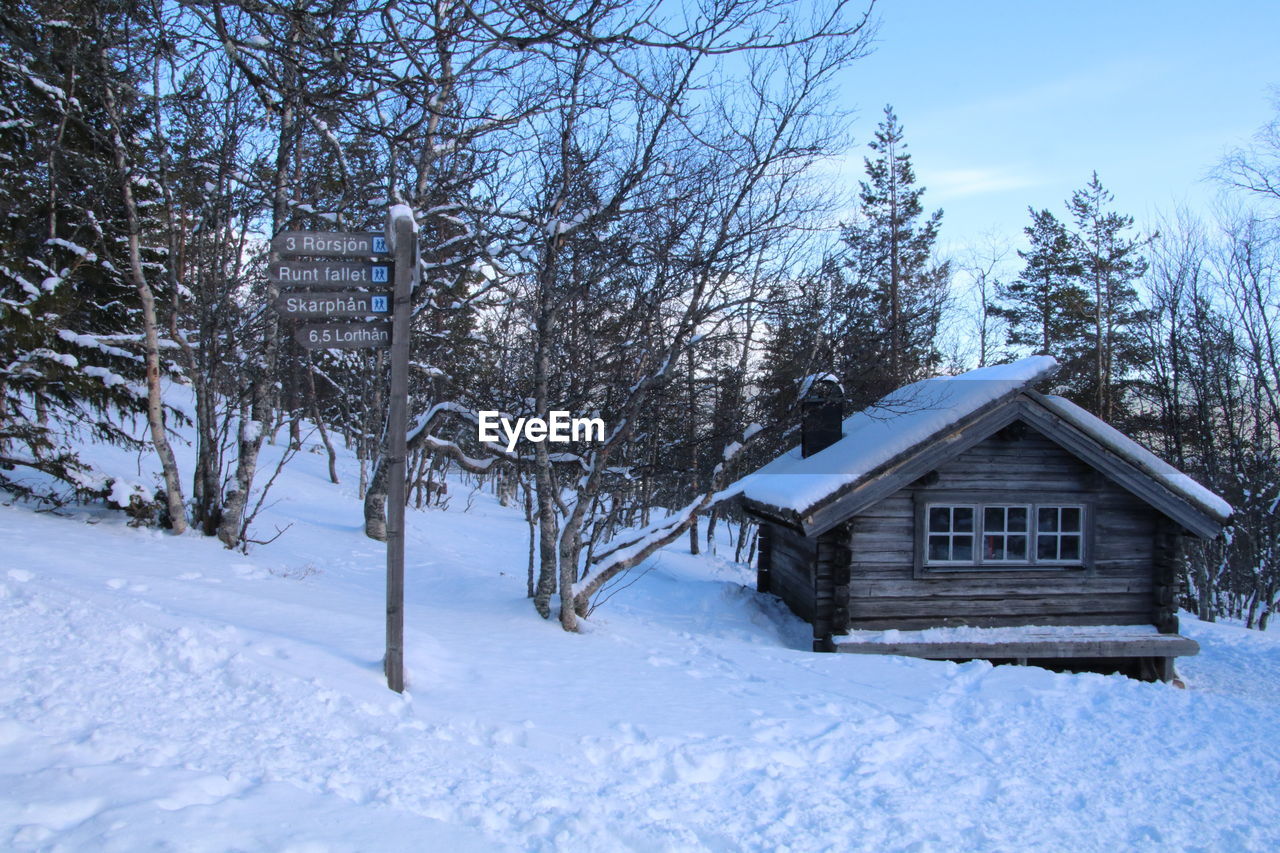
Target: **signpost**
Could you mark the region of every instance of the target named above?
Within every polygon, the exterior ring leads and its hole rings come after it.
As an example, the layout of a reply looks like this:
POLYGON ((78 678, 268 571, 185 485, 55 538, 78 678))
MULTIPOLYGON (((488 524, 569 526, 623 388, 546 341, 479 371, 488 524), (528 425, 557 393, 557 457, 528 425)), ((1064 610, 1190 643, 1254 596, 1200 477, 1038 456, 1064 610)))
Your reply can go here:
POLYGON ((270 278, 277 286, 285 288, 320 286, 366 286, 391 285, 391 269, 388 263, 369 263, 334 261, 323 262, 287 261, 272 263, 269 272, 270 278))
POLYGON ((298 325, 293 339, 306 349, 358 349, 391 347, 391 370, 385 453, 388 466, 386 649, 384 667, 389 688, 399 693, 404 690, 403 645, 404 537, 409 335, 411 296, 418 272, 416 228, 410 208, 398 204, 390 209, 386 234, 285 231, 272 239, 271 283, 284 290, 274 302, 279 313, 286 318, 388 318, 362 322, 321 322, 298 325), (311 291, 301 289, 328 286, 361 287, 369 290, 311 291), (299 257, 359 259, 355 260, 295 260, 299 257))
POLYGON ((389 687, 396 692, 403 692, 403 608, 404 574, 405 465, 408 423, 407 414, 410 309, 412 292, 418 271, 417 236, 411 209, 398 204, 390 210, 388 228, 395 255, 390 390, 387 429, 388 490, 387 507, 387 563, 386 652, 384 664, 389 687))
POLYGON ((277 298, 275 305, 281 315, 287 317, 349 317, 390 316, 391 296, 387 291, 374 292, 321 292, 284 294, 277 298))
POLYGON ((295 329, 294 338, 304 349, 347 349, 386 348, 392 345, 392 334, 393 324, 388 322, 370 323, 309 324, 300 326, 295 329))
POLYGON ((386 236, 382 234, 357 232, 345 233, 286 231, 277 235, 272 242, 272 250, 286 257, 312 256, 348 258, 369 258, 377 256, 386 257, 390 255, 386 236))

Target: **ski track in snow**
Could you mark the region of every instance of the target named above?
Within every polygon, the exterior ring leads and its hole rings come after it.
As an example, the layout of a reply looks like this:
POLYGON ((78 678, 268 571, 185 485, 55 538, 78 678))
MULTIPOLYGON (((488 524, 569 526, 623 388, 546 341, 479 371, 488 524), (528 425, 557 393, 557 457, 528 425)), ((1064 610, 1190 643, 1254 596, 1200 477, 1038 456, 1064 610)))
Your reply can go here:
POLYGON ((772 599, 749 590, 753 574, 720 558, 694 558, 672 549, 571 636, 537 618, 524 598, 526 535, 519 515, 480 495, 472 512, 411 512, 406 623, 410 691, 397 697, 382 683, 382 550, 360 535, 358 506, 348 488, 323 483, 323 459, 303 453, 282 479, 269 523, 296 523, 277 543, 240 556, 202 538, 126 528, 114 515, 91 524, 0 506, 0 848, 16 850, 988 850, 1267 850, 1279 845, 1280 638, 1183 619, 1205 651, 1181 664, 1190 690, 1088 674, 807 652, 808 630, 772 599))

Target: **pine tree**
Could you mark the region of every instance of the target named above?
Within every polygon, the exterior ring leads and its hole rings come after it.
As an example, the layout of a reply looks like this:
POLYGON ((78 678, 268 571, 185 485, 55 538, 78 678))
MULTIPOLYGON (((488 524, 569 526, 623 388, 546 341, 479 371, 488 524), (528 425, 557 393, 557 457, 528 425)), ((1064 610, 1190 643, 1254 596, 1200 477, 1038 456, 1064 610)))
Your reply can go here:
POLYGON ((1122 410, 1120 403, 1130 370, 1140 363, 1141 342, 1135 329, 1142 317, 1134 284, 1145 272, 1147 263, 1140 253, 1150 238, 1127 236, 1134 219, 1106 209, 1114 199, 1094 173, 1087 187, 1074 193, 1066 206, 1071 216, 1070 227, 1047 210, 1029 210, 1033 222, 1024 229, 1030 246, 1019 254, 1025 264, 1020 278, 998 292, 1001 303, 994 311, 1008 322, 1008 344, 1055 356, 1063 365, 1057 377, 1062 394, 1106 420, 1114 419, 1122 410))
MULTIPOLYGON (((869 146, 877 156, 864 159, 868 180, 861 182, 859 219, 844 229, 843 238, 848 248, 847 269, 850 276, 844 304, 857 304, 863 292, 872 294, 879 316, 873 337, 878 351, 870 363, 878 365, 885 384, 893 387, 918 378, 938 365, 940 358, 935 342, 950 275, 949 263, 934 261, 933 252, 942 216, 941 209, 924 218, 921 198, 926 188, 915 186, 915 177, 902 129, 890 105, 885 107, 885 116, 869 146)), ((842 371, 842 378, 852 381, 864 374, 870 364, 849 362, 842 371)), ((852 323, 846 323, 845 336, 867 333, 852 323)), ((859 353, 859 360, 870 355, 859 353)))
POLYGON ((1095 171, 1086 187, 1073 193, 1068 205, 1074 223, 1073 242, 1079 266, 1079 286, 1088 293, 1091 310, 1089 321, 1088 372, 1079 377, 1082 404, 1105 420, 1112 420, 1119 412, 1128 372, 1139 364, 1141 345, 1134 327, 1143 318, 1134 283, 1145 274, 1147 262, 1141 251, 1151 242, 1149 237, 1128 235, 1134 224, 1133 218, 1108 209, 1114 199, 1113 194, 1104 188, 1095 171))
POLYGON ((1065 225, 1049 211, 1028 208, 1032 221, 1024 230, 1030 247, 1017 253, 1024 262, 1022 274, 1014 281, 997 289, 997 297, 1002 301, 992 311, 1007 322, 1006 341, 1009 345, 1037 353, 1054 355, 1064 366, 1060 374, 1065 377, 1079 373, 1087 351, 1087 323, 1091 312, 1088 294, 1079 284, 1080 265, 1075 253, 1075 244, 1065 225))

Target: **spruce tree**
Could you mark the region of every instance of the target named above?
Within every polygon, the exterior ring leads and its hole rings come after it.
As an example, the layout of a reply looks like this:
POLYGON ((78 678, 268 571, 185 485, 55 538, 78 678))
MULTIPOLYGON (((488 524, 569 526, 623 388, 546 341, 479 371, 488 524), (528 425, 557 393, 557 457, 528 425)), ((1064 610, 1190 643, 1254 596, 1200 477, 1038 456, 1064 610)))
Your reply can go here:
MULTIPOLYGON (((844 286, 838 262, 828 258, 818 270, 777 288, 770 296, 764 320, 769 330, 759 375, 755 382, 759 390, 754 417, 761 424, 794 424, 799 388, 807 376, 834 370, 839 357, 833 346, 835 342, 831 322, 837 297, 844 286)), ((783 441, 774 449, 782 449, 783 441)))
MULTIPOLYGON (((103 440, 137 448, 138 442, 119 426, 118 413, 142 411, 142 359, 121 347, 135 329, 137 294, 123 275, 117 249, 124 238, 118 176, 100 129, 111 124, 104 108, 106 87, 130 88, 123 72, 100 61, 127 23, 128 7, 86 3, 30 2, 15 5, 0 21, 0 210, 0 330, 0 485, 20 493, 52 495, 49 477, 88 493, 105 494, 106 483, 91 473, 73 449, 78 435, 86 431, 103 440)), ((132 133, 143 125, 136 111, 129 116, 132 133)))
POLYGON ((1135 328, 1142 317, 1134 284, 1147 270, 1141 251, 1150 239, 1128 235, 1134 219, 1107 209, 1114 199, 1094 173, 1087 187, 1074 193, 1066 205, 1071 217, 1069 225, 1056 218, 1050 211, 1029 209, 1032 221, 1025 229, 1030 248, 1019 253, 1025 264, 1019 279, 997 292, 1002 303, 993 310, 1008 322, 1007 343, 1020 349, 1052 355, 1063 365, 1056 378, 1061 393, 1107 421, 1118 415, 1128 373, 1139 364, 1140 343, 1135 328))

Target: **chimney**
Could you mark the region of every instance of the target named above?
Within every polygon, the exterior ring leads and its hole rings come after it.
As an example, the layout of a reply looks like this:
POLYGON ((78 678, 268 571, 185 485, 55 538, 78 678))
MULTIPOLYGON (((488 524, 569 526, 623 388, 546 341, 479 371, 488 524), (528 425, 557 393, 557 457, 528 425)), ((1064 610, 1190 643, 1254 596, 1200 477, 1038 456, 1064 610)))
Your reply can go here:
POLYGON ((801 392, 801 449, 802 457, 807 457, 819 452, 842 438, 842 413, 843 393, 840 385, 831 374, 820 374, 805 378, 801 392))

